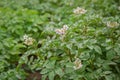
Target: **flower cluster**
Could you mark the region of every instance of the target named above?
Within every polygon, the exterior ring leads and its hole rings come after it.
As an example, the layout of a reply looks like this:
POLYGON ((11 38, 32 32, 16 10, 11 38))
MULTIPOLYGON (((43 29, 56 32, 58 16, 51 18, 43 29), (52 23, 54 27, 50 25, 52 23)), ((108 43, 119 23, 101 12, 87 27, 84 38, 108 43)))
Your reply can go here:
POLYGON ((26 34, 23 36, 24 44, 28 45, 32 45, 35 40, 27 35, 26 34))
POLYGON ((61 36, 65 34, 68 29, 68 26, 67 25, 63 25, 63 28, 59 29, 56 29, 55 32, 60 35, 61 35, 61 36))
POLYGON ((84 14, 88 11, 82 8, 78 7, 72 11, 74 12, 72 13, 77 14, 84 14))
POLYGON ((107 27, 113 28, 119 26, 119 23, 115 22, 107 22, 107 27))
POLYGON ((75 66, 73 68, 76 70, 82 68, 83 65, 82 64, 80 59, 78 58, 77 57, 74 63, 75 66))

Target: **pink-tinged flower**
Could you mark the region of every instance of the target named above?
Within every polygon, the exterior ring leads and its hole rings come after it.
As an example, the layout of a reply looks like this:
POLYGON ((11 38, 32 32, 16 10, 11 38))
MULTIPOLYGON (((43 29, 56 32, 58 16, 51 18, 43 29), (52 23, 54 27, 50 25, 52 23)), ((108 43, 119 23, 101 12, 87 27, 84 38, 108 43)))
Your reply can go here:
POLYGON ((32 45, 33 44, 35 40, 27 35, 25 35, 23 36, 24 44, 28 45, 32 45))
POLYGON ((82 64, 80 59, 79 58, 75 58, 77 59, 75 60, 73 68, 76 70, 82 68, 83 65, 82 64))
POLYGON ((119 26, 119 23, 115 22, 107 22, 107 27, 113 28, 119 26))
POLYGON ((78 7, 72 11, 74 12, 72 13, 77 14, 84 14, 88 11, 82 8, 78 7))

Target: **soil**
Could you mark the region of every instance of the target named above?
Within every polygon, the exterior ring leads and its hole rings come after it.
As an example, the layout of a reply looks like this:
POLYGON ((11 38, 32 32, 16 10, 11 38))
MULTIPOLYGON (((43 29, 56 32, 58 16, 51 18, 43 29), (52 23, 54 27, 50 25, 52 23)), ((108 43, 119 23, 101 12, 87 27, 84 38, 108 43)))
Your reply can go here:
POLYGON ((29 73, 29 75, 28 75, 26 80, 41 80, 42 76, 39 72, 35 72, 33 73, 29 73))

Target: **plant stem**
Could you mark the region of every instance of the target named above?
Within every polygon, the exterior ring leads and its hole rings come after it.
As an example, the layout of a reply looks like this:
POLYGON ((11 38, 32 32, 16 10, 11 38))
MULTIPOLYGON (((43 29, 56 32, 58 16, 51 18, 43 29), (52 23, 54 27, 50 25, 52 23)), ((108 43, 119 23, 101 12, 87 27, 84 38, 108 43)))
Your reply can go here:
POLYGON ((72 61, 72 57, 70 56, 72 56, 70 51, 68 48, 67 54, 68 53, 71 63, 72 61))

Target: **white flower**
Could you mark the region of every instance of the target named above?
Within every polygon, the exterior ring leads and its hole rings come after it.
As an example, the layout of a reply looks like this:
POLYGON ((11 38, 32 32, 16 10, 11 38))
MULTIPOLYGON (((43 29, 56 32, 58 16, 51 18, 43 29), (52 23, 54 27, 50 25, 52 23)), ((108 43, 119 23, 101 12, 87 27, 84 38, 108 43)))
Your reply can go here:
POLYGON ((55 32, 60 35, 64 35, 65 34, 65 30, 61 29, 56 29, 55 32))
POLYGON ((61 35, 65 35, 65 34, 68 29, 68 26, 67 25, 63 25, 63 28, 59 29, 56 29, 55 32, 60 35, 63 36, 61 35))
POLYGON ((119 26, 119 23, 115 22, 107 22, 107 27, 113 28, 119 26))
POLYGON ((75 66, 72 67, 76 70, 82 68, 83 65, 82 64, 80 59, 78 58, 77 57, 74 63, 75 66))
POLYGON ((67 25, 63 25, 63 29, 66 30, 68 30, 68 26, 67 25))
POLYGON ((27 35, 26 34, 23 36, 24 42, 24 44, 28 45, 32 45, 35 40, 27 35))
POLYGON ((23 37, 24 40, 28 38, 28 35, 25 34, 23 37))
POLYGON ((72 11, 74 12, 72 13, 77 14, 84 14, 88 11, 82 8, 78 7, 72 11))

